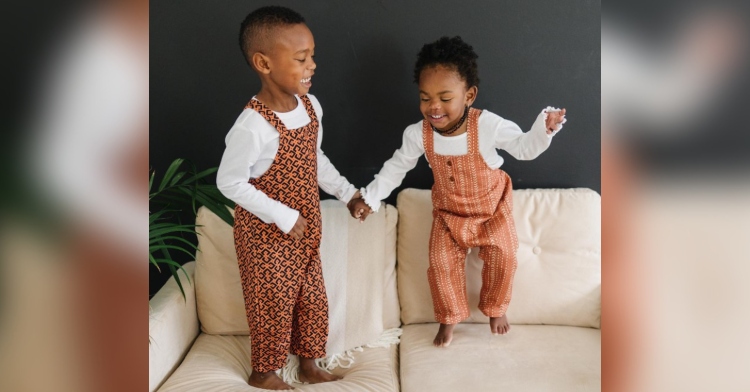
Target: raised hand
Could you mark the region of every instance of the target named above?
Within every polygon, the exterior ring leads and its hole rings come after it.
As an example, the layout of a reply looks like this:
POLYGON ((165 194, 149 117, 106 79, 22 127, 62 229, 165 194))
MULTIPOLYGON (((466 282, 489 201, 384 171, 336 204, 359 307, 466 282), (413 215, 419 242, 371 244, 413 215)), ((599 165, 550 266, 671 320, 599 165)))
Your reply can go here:
POLYGON ((566 122, 565 115, 567 110, 563 108, 559 111, 547 111, 547 117, 545 127, 546 125, 547 134, 550 134, 556 131, 562 124, 566 122))

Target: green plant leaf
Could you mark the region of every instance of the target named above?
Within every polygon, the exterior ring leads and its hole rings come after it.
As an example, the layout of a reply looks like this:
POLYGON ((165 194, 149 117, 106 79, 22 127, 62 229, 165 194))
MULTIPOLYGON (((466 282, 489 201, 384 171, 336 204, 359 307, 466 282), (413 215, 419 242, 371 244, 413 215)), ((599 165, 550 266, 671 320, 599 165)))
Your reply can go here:
POLYGON ((192 229, 194 226, 194 224, 179 224, 169 221, 161 221, 163 222, 153 223, 150 227, 150 231, 156 229, 167 228, 167 227, 171 228, 180 229, 185 228, 192 229))
POLYGON ((184 181, 184 184, 189 184, 194 182, 218 171, 218 167, 214 167, 214 168, 207 169, 188 178, 184 181))
POLYGON ((229 208, 234 208, 235 204, 234 202, 224 196, 216 187, 211 185, 206 184, 204 185, 200 185, 199 188, 217 202, 225 205, 231 207, 229 208))
POLYGON ((215 210, 214 209, 210 209, 218 216, 228 224, 228 225, 233 227, 234 223, 234 218, 231 213, 224 205, 220 206, 215 210))
POLYGON ((188 173, 183 171, 184 172, 180 172, 175 175, 169 185, 170 186, 174 186, 188 173))
MULTIPOLYGON (((175 262, 169 252, 169 248, 164 247, 159 249, 164 255, 165 259, 157 259, 157 261, 166 263, 172 266, 178 266, 185 274, 189 283, 190 281, 189 277, 187 274, 179 263, 175 262)), ((179 275, 178 277, 170 267, 170 270, 175 278, 179 283, 179 275)), ((163 246, 164 244, 162 241, 161 243, 163 246)), ((184 297, 184 291, 183 294, 184 297)))
POLYGON ((215 214, 231 225, 233 224, 233 219, 229 211, 227 210, 226 205, 217 202, 203 192, 199 189, 196 193, 196 197, 198 201, 215 214))
MULTIPOLYGON (((191 283, 191 281, 189 275, 188 275, 186 270, 184 270, 183 266, 176 262, 170 259, 156 259, 156 262, 161 264, 165 264, 169 266, 171 266, 180 270, 183 272, 189 283, 191 283)), ((178 276, 176 279, 179 280, 178 276)))
MULTIPOLYGON (((149 239, 153 238, 167 234, 178 233, 178 232, 196 234, 195 230, 191 228, 186 228, 166 227, 168 228, 157 229, 149 232, 149 239)), ((182 226, 187 226, 186 224, 182 226)))
POLYGON ((156 259, 156 263, 166 264, 175 280, 182 293, 184 300, 186 298, 183 286, 181 280, 179 276, 178 271, 182 271, 189 284, 193 284, 192 283, 189 276, 187 272, 183 267, 183 266, 177 263, 170 259, 156 259))
POLYGON ((175 159, 158 182, 154 171, 150 171, 149 188, 149 262, 161 271, 160 266, 166 264, 177 282, 184 296, 184 291, 178 275, 179 270, 183 270, 189 282, 191 280, 180 264, 175 261, 169 251, 180 252, 194 257, 194 252, 201 251, 192 238, 187 238, 186 234, 197 235, 195 221, 183 225, 184 213, 192 210, 194 217, 199 207, 204 206, 232 226, 234 220, 228 207, 233 208, 235 204, 223 195, 214 184, 208 184, 208 177, 217 172, 218 167, 198 171, 195 165, 189 160, 175 159), (158 190, 151 192, 155 183, 159 184, 158 190), (164 256, 158 259, 153 253, 159 253, 164 256))
POLYGON ((155 209, 171 209, 174 211, 180 211, 186 208, 185 207, 190 205, 190 197, 186 195, 177 188, 168 188, 158 195, 157 199, 152 201, 152 203, 155 207, 155 209))
MULTIPOLYGON (((176 268, 174 266, 170 265, 169 264, 169 268, 172 275, 174 277, 177 284, 183 296, 184 301, 186 301, 186 295, 183 286, 176 268)), ((187 273, 185 272, 186 277, 187 277, 187 273)), ((184 273, 184 268, 183 271, 184 273)))
POLYGON ((180 158, 174 160, 165 173, 159 186, 158 191, 162 191, 169 183, 171 179, 182 164, 184 160, 180 158))
POLYGON ((149 252, 152 253, 161 250, 171 249, 179 251, 184 253, 194 258, 195 254, 189 250, 177 245, 161 244, 157 244, 155 245, 150 245, 149 248, 149 252))
POLYGON ((150 263, 154 265, 161 274, 161 270, 159 266, 157 261, 156 260, 153 255, 149 254, 149 259, 150 263))
POLYGON ((149 245, 153 244, 154 243, 158 243, 161 241, 165 241, 169 240, 178 241, 183 243, 187 245, 196 250, 198 249, 198 246, 187 240, 181 237, 177 236, 160 236, 160 237, 152 239, 150 239, 149 245))
POLYGON ((161 219, 166 213, 172 212, 176 212, 176 210, 163 209, 163 210, 158 211, 149 214, 149 223, 150 227, 154 224, 155 224, 157 220, 161 219))

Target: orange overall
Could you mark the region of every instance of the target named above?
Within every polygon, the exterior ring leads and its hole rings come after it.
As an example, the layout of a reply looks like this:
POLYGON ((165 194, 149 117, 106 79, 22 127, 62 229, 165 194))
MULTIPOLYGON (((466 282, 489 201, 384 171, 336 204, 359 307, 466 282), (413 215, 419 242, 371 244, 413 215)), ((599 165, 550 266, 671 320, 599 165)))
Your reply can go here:
POLYGON ((512 280, 517 266, 516 255, 518 243, 512 215, 512 186, 510 178, 503 170, 489 168, 479 150, 478 133, 478 117, 482 111, 471 108, 467 127, 467 155, 449 156, 439 155, 434 152, 433 131, 427 121, 423 121, 423 138, 425 153, 433 172, 435 182, 432 188, 433 212, 433 223, 429 246, 430 263, 428 274, 436 321, 445 324, 456 324, 469 316, 466 290, 465 259, 470 248, 480 247, 479 256, 484 262, 479 308, 487 317, 499 317, 505 314, 511 298, 512 280))
POLYGON ((306 358, 324 358, 328 332, 328 303, 323 279, 319 249, 321 237, 321 216, 317 176, 317 150, 318 120, 309 98, 301 96, 311 122, 302 128, 289 130, 273 112, 259 101, 253 100, 246 106, 257 111, 279 131, 279 148, 273 163, 264 175, 249 182, 270 197, 298 211, 309 222, 303 239, 297 240, 284 233, 274 224, 268 224, 238 205, 235 209, 234 236, 251 339, 251 359, 253 371, 264 372, 280 369, 285 363, 288 352, 306 358))

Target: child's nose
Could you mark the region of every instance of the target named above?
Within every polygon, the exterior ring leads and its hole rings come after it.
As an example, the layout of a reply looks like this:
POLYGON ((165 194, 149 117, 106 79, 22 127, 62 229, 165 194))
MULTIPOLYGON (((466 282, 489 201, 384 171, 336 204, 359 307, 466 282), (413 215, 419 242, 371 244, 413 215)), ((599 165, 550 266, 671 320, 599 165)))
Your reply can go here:
POLYGON ((309 69, 311 70, 315 70, 317 66, 314 60, 315 59, 310 58, 310 64, 309 69))

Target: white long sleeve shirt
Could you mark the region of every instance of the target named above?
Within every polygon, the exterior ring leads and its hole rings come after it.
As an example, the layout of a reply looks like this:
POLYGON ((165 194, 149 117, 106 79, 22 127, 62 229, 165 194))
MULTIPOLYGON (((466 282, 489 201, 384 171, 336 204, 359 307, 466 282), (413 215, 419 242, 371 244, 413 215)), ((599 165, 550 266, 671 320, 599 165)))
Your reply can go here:
MULTIPOLYGON (((271 198, 248 182, 251 178, 258 178, 269 169, 277 153, 279 145, 279 132, 254 109, 248 108, 242 112, 225 138, 226 147, 217 174, 217 187, 225 196, 250 212, 266 223, 272 223, 285 233, 289 233, 298 219, 299 211, 271 198)), ((319 186, 326 192, 347 203, 356 192, 356 188, 341 176, 321 149, 323 133, 322 119, 323 113, 321 105, 314 96, 308 94, 318 118, 319 126, 317 144, 317 170, 319 186)), ((296 129, 308 124, 310 119, 300 98, 297 96, 298 104, 294 110, 284 113, 274 112, 288 129, 296 129)))
MULTIPOLYGON (((495 169, 501 166, 505 160, 498 154, 497 149, 503 149, 519 160, 533 160, 549 147, 552 137, 563 128, 561 124, 552 134, 547 134, 545 123, 547 111, 558 111, 559 109, 548 107, 538 115, 529 132, 524 133, 518 125, 487 110, 483 110, 478 119, 478 138, 480 154, 489 167, 495 169)), ((384 165, 373 181, 362 192, 365 201, 374 212, 378 211, 381 200, 387 197, 394 189, 400 185, 407 172, 415 167, 419 159, 425 152, 422 135, 422 120, 407 127, 404 132, 402 145, 384 165)), ((433 131, 434 149, 435 153, 440 155, 459 156, 467 154, 468 150, 467 132, 457 136, 443 136, 433 131)))

